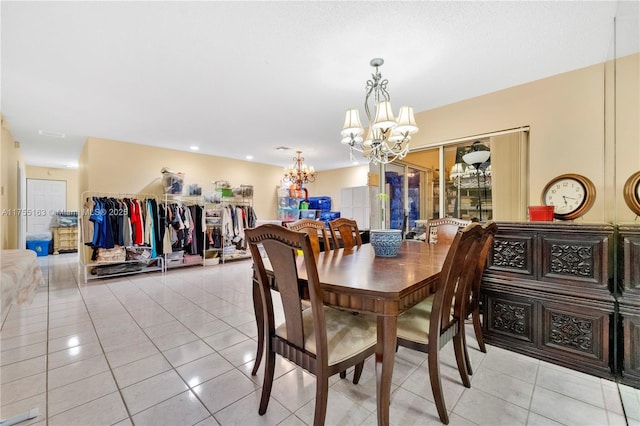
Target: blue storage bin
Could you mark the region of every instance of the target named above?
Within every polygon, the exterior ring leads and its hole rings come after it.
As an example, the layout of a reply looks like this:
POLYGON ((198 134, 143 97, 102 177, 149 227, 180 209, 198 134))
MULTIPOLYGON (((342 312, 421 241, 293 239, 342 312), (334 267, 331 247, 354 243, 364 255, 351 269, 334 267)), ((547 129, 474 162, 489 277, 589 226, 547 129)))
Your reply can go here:
POLYGON ((309 209, 314 209, 324 211, 331 211, 331 197, 327 196, 319 196, 317 197, 309 197, 309 209))
POLYGON ((37 256, 48 256, 49 252, 49 247, 52 240, 29 240, 31 241, 26 241, 27 249, 35 251, 37 256))
POLYGON ((324 222, 327 227, 329 222, 340 217, 340 212, 323 211, 325 212, 320 212, 320 220, 324 222))

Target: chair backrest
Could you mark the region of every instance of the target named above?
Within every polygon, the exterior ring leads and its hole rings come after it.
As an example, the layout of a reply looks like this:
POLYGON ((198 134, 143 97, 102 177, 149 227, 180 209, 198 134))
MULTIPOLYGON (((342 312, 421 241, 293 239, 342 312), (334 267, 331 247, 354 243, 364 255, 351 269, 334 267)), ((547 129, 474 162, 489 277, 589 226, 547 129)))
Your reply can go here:
POLYGON ((471 302, 469 307, 472 309, 474 304, 478 302, 479 298, 481 283, 483 274, 487 266, 487 261, 488 255, 493 245, 494 238, 499 226, 493 221, 488 221, 483 227, 484 233, 480 243, 480 253, 479 253, 476 271, 471 286, 471 302))
POLYGON ((338 218, 329 222, 329 225, 334 243, 334 248, 337 248, 341 237, 343 247, 347 249, 362 245, 362 241, 358 227, 357 222, 354 220, 346 218, 338 218))
POLYGON ((465 316, 466 304, 468 300, 471 283, 475 275, 479 253, 479 245, 485 232, 479 223, 473 223, 457 232, 449 250, 440 274, 440 278, 434 298, 431 314, 429 335, 435 339, 446 332, 452 324, 465 316))
POLYGON ((249 245, 255 269, 259 282, 268 336, 274 335, 276 328, 273 303, 265 260, 261 255, 260 244, 263 249, 278 287, 284 313, 287 334, 286 341, 298 348, 304 348, 305 337, 302 319, 303 308, 301 304, 297 265, 301 260, 306 270, 308 290, 314 323, 313 327, 316 341, 316 359, 321 363, 327 363, 327 341, 324 311, 322 307, 323 299, 319 281, 317 269, 309 234, 291 230, 278 225, 270 224, 265 224, 252 229, 245 229, 245 236, 249 245), (298 251, 302 251, 303 260, 299 259, 298 251))
POLYGON ((471 223, 472 221, 455 218, 440 218, 436 219, 432 219, 427 222, 427 236, 426 241, 430 243, 446 244, 450 244, 454 239, 458 230, 465 227, 471 223))
POLYGON ((328 238, 327 229, 323 222, 309 219, 302 219, 295 222, 290 222, 285 224, 286 227, 292 230, 309 233, 313 251, 316 257, 322 251, 327 251, 331 249, 328 238))

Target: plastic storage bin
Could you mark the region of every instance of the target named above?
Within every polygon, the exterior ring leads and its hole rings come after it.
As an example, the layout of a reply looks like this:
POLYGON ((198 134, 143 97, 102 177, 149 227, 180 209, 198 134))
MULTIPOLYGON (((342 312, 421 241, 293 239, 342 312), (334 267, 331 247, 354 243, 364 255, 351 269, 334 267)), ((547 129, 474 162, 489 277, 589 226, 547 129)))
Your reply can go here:
POLYGON ((333 212, 329 211, 327 212, 320 212, 320 219, 324 222, 327 227, 329 222, 340 217, 340 212, 333 212))
POLYGON ((168 171, 164 171, 162 174, 162 183, 165 194, 182 194, 184 182, 184 173, 175 173, 168 171))
POLYGON ((327 196, 319 196, 317 197, 309 197, 309 209, 314 209, 324 211, 331 211, 331 197, 327 196))
POLYGON ((315 220, 316 218, 316 210, 312 209, 309 209, 305 210, 300 210, 300 214, 299 218, 302 219, 310 219, 315 220))
POLYGON ((31 240, 26 242, 27 249, 35 251, 37 256, 48 256, 51 240, 31 240))
POLYGON ((278 219, 284 222, 288 222, 297 221, 299 218, 300 210, 298 209, 278 209, 278 219))

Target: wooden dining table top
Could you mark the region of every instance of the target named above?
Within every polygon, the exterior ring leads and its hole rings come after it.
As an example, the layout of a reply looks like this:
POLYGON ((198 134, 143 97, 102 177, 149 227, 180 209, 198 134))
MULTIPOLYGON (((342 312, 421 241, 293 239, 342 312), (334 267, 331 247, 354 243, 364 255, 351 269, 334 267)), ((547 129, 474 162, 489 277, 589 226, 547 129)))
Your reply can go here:
MULTIPOLYGON (((430 295, 435 289, 435 285, 449 248, 447 245, 428 244, 423 242, 403 241, 396 257, 376 257, 372 245, 366 244, 350 249, 339 249, 320 253, 316 262, 320 281, 326 304, 381 315, 397 315, 430 295)), ((302 258, 299 258, 299 278, 306 281, 306 271, 303 266, 302 258)))

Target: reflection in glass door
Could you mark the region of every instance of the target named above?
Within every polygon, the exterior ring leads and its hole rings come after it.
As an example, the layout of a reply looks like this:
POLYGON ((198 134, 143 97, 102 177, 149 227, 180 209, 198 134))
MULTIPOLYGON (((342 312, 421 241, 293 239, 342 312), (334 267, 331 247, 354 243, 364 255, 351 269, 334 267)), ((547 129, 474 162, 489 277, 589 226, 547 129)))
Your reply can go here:
POLYGON ((397 164, 387 164, 385 167, 385 193, 387 197, 385 201, 386 206, 385 224, 388 229, 402 229, 405 213, 405 166, 397 164))
POLYGON ((426 181, 427 175, 426 171, 400 163, 395 163, 386 165, 385 170, 385 192, 387 199, 385 204, 386 214, 386 227, 393 229, 403 229, 406 231, 412 229, 416 226, 416 220, 421 219, 422 212, 426 211, 424 204, 426 199, 425 195, 426 181))
POLYGON ((425 172, 421 170, 411 167, 407 167, 407 181, 408 185, 407 192, 407 215, 408 221, 406 230, 415 228, 417 219, 421 219, 421 212, 423 211, 422 200, 426 199, 423 195, 425 184, 425 172))
POLYGON ((489 154, 491 146, 488 138, 484 140, 472 143, 446 146, 444 150, 445 154, 445 168, 450 171, 448 176, 447 189, 445 194, 446 216, 476 221, 484 221, 492 219, 493 215, 492 206, 491 162, 490 156, 480 162, 473 164, 467 158, 467 154, 480 147, 489 154))

